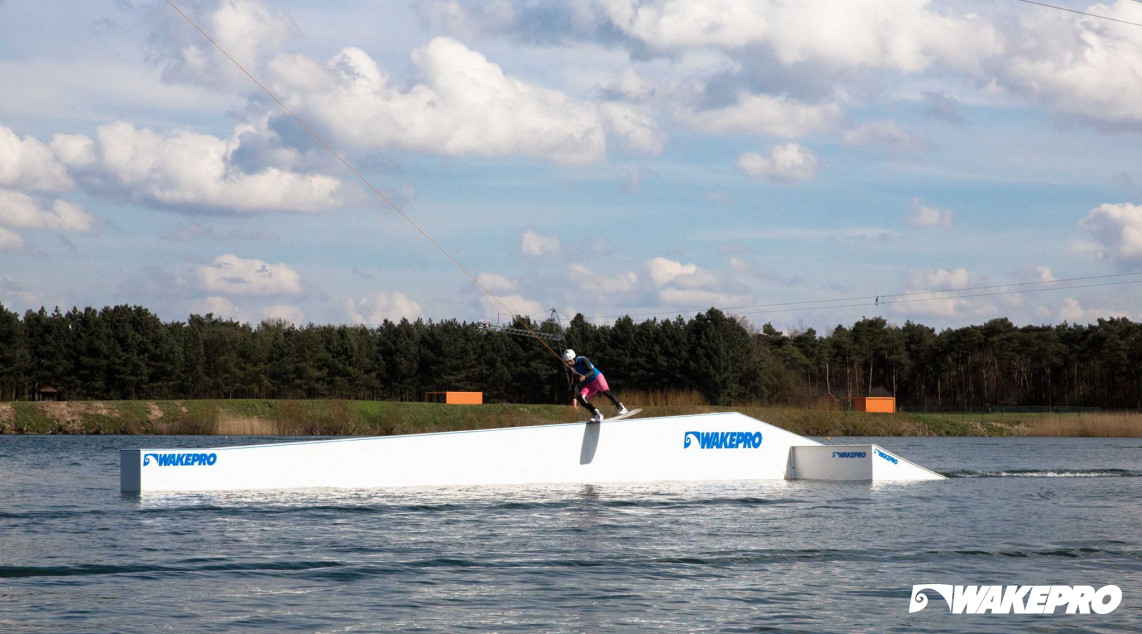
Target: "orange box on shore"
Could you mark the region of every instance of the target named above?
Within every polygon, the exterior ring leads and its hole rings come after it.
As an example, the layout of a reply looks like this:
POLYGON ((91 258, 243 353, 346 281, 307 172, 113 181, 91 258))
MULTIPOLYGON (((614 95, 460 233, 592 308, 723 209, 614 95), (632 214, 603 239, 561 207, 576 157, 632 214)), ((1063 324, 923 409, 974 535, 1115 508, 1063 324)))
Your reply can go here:
POLYGON ((853 402, 854 410, 875 413, 894 413, 895 409, 895 397, 854 397, 853 402))
POLYGON ((483 392, 463 392, 443 391, 441 392, 425 392, 425 402, 434 402, 450 404, 482 404, 483 400, 483 392))

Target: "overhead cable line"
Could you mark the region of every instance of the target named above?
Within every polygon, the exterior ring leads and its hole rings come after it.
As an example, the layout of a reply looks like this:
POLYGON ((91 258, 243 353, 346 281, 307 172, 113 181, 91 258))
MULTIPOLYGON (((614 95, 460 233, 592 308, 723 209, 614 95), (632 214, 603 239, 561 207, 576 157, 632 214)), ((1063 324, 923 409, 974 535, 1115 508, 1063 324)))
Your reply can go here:
MULTIPOLYGON (((936 293, 966 293, 977 291, 1055 284, 1142 275, 1142 271, 1127 273, 1099 275, 1027 282, 1012 283, 938 290, 916 290, 903 293, 871 295, 829 300, 810 300, 798 302, 736 306, 726 307, 722 310, 731 311, 737 311, 745 309, 771 308, 812 304, 823 304, 820 308, 828 308, 830 303, 847 302, 861 300, 874 300, 874 304, 897 303, 907 300, 897 299, 918 296, 926 296, 936 293)), ((1043 288, 1036 288, 992 294, 1000 294, 1041 291, 1058 290, 1082 287, 1055 287, 1047 286, 1043 288)), ((1135 281, 1128 281, 1123 283, 1132 283, 1135 281)))
POLYGON ((528 331, 555 357, 561 359, 561 355, 553 349, 527 325, 526 320, 520 318, 497 296, 454 256, 434 239, 397 205, 297 115, 260 81, 171 0, 166 0, 168 4, 258 87, 264 93, 366 186, 400 216, 477 285, 481 289, 528 331))
POLYGON ((1007 295, 1047 291, 1102 287, 1135 284, 1142 284, 1142 280, 1125 281, 1078 285, 1040 289, 1026 289, 966 294, 957 294, 947 295, 958 291, 929 291, 930 297, 918 297, 886 301, 882 299, 877 303, 873 304, 867 302, 807 308, 794 308, 739 312, 731 313, 739 315, 789 312, 817 308, 839 308, 873 306, 882 306, 896 304, 953 300, 992 296, 1007 295))
POLYGON ((1138 23, 1111 17, 1077 10, 1050 4, 1039 2, 1032 0, 1016 0, 1024 3, 1067 12, 1080 15, 1124 24, 1134 26, 1142 27, 1142 23, 1138 23))
MULTIPOLYGON (((1053 280, 1002 284, 949 289, 916 290, 903 293, 845 297, 830 299, 717 307, 728 314, 741 315, 776 313, 845 308, 964 299, 978 297, 1008 295, 1133 284, 1142 284, 1142 279, 1126 280, 1087 284, 1073 284, 1073 282, 1082 282, 1142 275, 1142 271, 1123 273, 1065 278, 1053 280)), ((612 316, 608 318, 643 316, 662 316, 680 314, 681 311, 654 311, 612 316)))

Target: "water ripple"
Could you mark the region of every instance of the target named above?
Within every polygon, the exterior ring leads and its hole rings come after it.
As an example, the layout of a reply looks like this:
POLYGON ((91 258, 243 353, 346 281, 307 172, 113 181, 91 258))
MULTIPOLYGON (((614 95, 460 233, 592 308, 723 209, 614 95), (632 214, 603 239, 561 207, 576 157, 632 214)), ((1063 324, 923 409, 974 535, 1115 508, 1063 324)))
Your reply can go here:
POLYGON ((989 470, 958 470, 942 472, 948 478, 1002 478, 1006 477, 1017 478, 1110 478, 1119 477, 1123 478, 1142 477, 1142 471, 1123 469, 1052 469, 1048 470, 1033 469, 989 470))
MULTIPOLYGON (((0 631, 230 631, 255 627, 272 631, 617 631, 844 632, 855 631, 1002 632, 1037 627, 1045 631, 1142 631, 1142 616, 1133 593, 1142 586, 1142 534, 1137 527, 1142 499, 1142 460, 1137 439, 909 439, 906 455, 920 464, 940 466, 954 480, 906 485, 791 482, 444 488, 409 490, 305 490, 285 492, 118 494, 117 449, 129 439, 0 437, 0 631), (1111 615, 1066 615, 1034 620, 971 618, 932 611, 908 613, 911 587, 923 583, 1119 585, 1128 598, 1111 615)), ((203 446, 218 439, 187 439, 203 446)))
POLYGON ((84 564, 65 566, 0 566, 0 578, 59 577, 165 573, 222 572, 273 572, 309 570, 336 567, 345 565, 339 562, 325 561, 269 561, 267 562, 229 562, 213 563, 196 566, 149 565, 144 564, 128 565, 84 564))

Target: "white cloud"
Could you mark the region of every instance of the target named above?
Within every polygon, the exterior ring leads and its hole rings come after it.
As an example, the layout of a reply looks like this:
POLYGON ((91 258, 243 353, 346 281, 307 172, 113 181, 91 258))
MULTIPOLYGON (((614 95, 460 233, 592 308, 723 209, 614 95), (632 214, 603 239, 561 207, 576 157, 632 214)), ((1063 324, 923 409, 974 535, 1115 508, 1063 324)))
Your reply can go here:
POLYGON ((571 264, 568 269, 568 274, 571 282, 577 289, 603 294, 630 293, 638 280, 637 274, 631 271, 622 272, 610 277, 600 275, 579 264, 571 264))
POLYGON ((665 305, 672 306, 709 307, 741 304, 749 301, 749 297, 744 295, 737 295, 716 291, 697 289, 663 288, 657 294, 657 299, 665 305))
POLYGON ((37 200, 22 192, 0 189, 0 224, 15 228, 44 229, 55 231, 83 233, 90 230, 94 222, 94 218, 83 211, 81 206, 58 199, 52 202, 50 209, 45 207, 37 200))
POLYGON ((661 257, 656 257, 646 262, 650 277, 656 286, 663 286, 681 277, 695 274, 699 270, 696 264, 683 264, 680 262, 661 257))
POLYGON ((262 312, 263 320, 284 322, 299 325, 304 324, 304 312, 300 307, 289 305, 277 304, 263 307, 262 312))
POLYGON ((25 136, 22 141, 10 128, 0 125, 0 186, 10 187, 27 191, 62 192, 69 190, 75 185, 64 165, 59 162, 49 147, 31 136, 25 136))
POLYGON ((527 229, 523 234, 521 241, 521 250, 525 255, 540 257, 559 254, 561 246, 557 236, 547 236, 539 234, 531 229, 527 229))
POLYGON ((883 240, 898 239, 902 237, 901 232, 879 227, 820 228, 780 227, 779 228, 756 230, 737 230, 731 233, 725 233, 718 231, 702 233, 703 237, 719 239, 765 239, 789 241, 857 240, 883 240))
POLYGON ((412 321, 423 316, 421 306, 399 291, 395 291, 391 294, 379 292, 372 299, 366 298, 359 300, 348 299, 345 303, 345 307, 353 323, 364 324, 381 324, 386 320, 397 322, 403 318, 412 321))
MULTIPOLYGON (((391 83, 377 63, 361 49, 347 48, 323 66, 299 56, 280 56, 269 63, 274 82, 292 109, 332 131, 340 142, 361 147, 385 148, 397 147, 415 151, 456 156, 522 154, 568 165, 594 162, 605 156, 606 138, 598 109, 590 103, 506 75, 502 68, 479 53, 450 38, 438 37, 411 55, 424 81, 404 89, 391 83)), ((646 147, 648 122, 636 118, 620 121, 620 129, 634 147, 646 147)))
POLYGON ((253 60, 263 51, 277 49, 294 34, 296 29, 291 19, 284 13, 260 2, 237 0, 223 0, 211 18, 211 23, 214 28, 212 36, 223 48, 240 62, 247 63, 253 60))
MULTIPOLYGON (((62 300, 54 302, 40 293, 32 292, 11 277, 0 273, 0 299, 10 310, 17 310, 21 307, 31 309, 43 306, 63 304, 62 300)), ((0 228, 0 251, 4 248, 3 230, 0 228)))
MULTIPOLYGON (((212 2, 200 11, 195 11, 193 5, 184 9, 228 53, 248 70, 256 73, 261 62, 295 37, 297 30, 292 20, 287 14, 264 3, 251 0, 222 0, 212 2)), ((163 65, 163 79, 167 81, 202 85, 223 89, 253 89, 253 83, 212 45, 186 24, 184 20, 163 6, 159 13, 166 26, 155 33, 151 40, 163 65)))
POLYGON ((783 95, 778 97, 762 94, 743 94, 735 104, 722 108, 697 111, 684 111, 679 116, 682 121, 701 131, 722 134, 746 133, 774 135, 789 138, 795 138, 831 129, 840 121, 842 114, 840 106, 834 103, 806 104, 795 101, 783 95))
POLYGON ((1064 299, 1064 304, 1058 313, 1058 320, 1073 323, 1080 323, 1084 321, 1086 311, 1082 309, 1081 305, 1077 300, 1068 297, 1064 299))
POLYGON ((24 246, 24 242, 21 236, 3 227, 0 227, 0 251, 9 250, 21 250, 24 246))
POLYGON ((599 106, 599 114, 606 129, 621 140, 624 146, 632 150, 650 155, 657 155, 662 153, 665 142, 665 137, 656 124, 651 118, 634 106, 618 103, 604 103, 599 106))
POLYGON ((1035 267, 1038 279, 1037 281, 1044 282, 1055 282, 1057 279, 1049 267, 1041 266, 1035 267))
POLYGON ((496 274, 486 273, 480 273, 477 277, 479 284, 492 293, 503 293, 513 291, 517 289, 518 283, 514 280, 496 274))
POLYGON ((925 144, 919 137, 905 130, 893 121, 889 120, 867 122, 843 132, 841 138, 846 145, 859 146, 874 144, 880 144, 897 151, 917 151, 923 149, 925 144))
POLYGON ((960 268, 949 271, 944 269, 932 270, 910 270, 907 274, 909 290, 901 297, 890 298, 893 311, 897 314, 906 314, 941 317, 953 317, 968 306, 967 300, 949 296, 947 292, 966 288, 970 282, 970 275, 966 269, 960 268))
POLYGON ((1115 204, 1107 203, 1091 210, 1078 224, 1093 236, 1098 246, 1098 254, 1123 264, 1133 263, 1142 260, 1142 207, 1127 203, 1115 204))
POLYGON ((892 69, 908 73, 919 73, 936 62, 962 69, 975 68, 986 58, 1001 51, 1002 44, 993 26, 972 15, 957 16, 948 11, 930 10, 928 0, 881 0, 870 3, 841 0, 817 0, 813 2, 765 3, 773 10, 772 46, 779 60, 786 64, 809 62, 840 70, 863 67, 892 69))
POLYGON ((950 271, 942 269, 928 271, 916 270, 910 270, 907 275, 910 288, 914 289, 935 290, 935 289, 946 290, 962 289, 967 287, 970 281, 970 275, 966 269, 960 268, 950 271))
POLYGON ((1057 315, 1058 320, 1073 323, 1089 323, 1101 318, 1130 317, 1129 311, 1104 308, 1084 308, 1080 302, 1074 298, 1066 297, 1057 315))
POLYGON ((512 313, 516 315, 530 315, 543 311, 543 306, 538 302, 527 299, 517 292, 521 284, 516 280, 495 274, 484 272, 477 276, 479 283, 483 288, 479 290, 479 301, 482 312, 486 315, 502 315, 506 313, 512 313))
POLYGON ((752 178, 767 178, 774 182, 800 182, 812 180, 816 175, 818 168, 818 159, 805 147, 792 142, 772 148, 769 158, 754 152, 745 152, 738 157, 737 164, 740 171, 752 178))
POLYGON ((231 254, 224 254, 214 258, 214 265, 200 266, 198 270, 199 281, 206 291, 226 295, 261 295, 298 294, 302 292, 300 276, 292 269, 283 263, 272 265, 257 259, 243 259, 231 254))
POLYGON ((646 264, 650 278, 657 290, 658 300, 664 303, 678 305, 716 304, 733 303, 728 300, 733 296, 721 292, 723 284, 717 275, 694 264, 686 264, 663 257, 657 257, 650 260, 646 264), (714 301, 713 297, 720 297, 719 301, 714 301))
POLYGON ((130 123, 118 122, 101 126, 98 130, 99 161, 95 170, 111 187, 124 189, 130 197, 173 206, 204 206, 222 210, 251 211, 276 210, 302 212, 326 211, 341 205, 339 179, 317 174, 304 174, 269 166, 253 174, 241 172, 232 162, 231 155, 240 145, 239 138, 250 129, 241 125, 230 141, 184 130, 160 134, 148 128, 137 129, 130 123))
POLYGON ((769 22, 762 6, 752 3, 734 2, 730 0, 671 0, 641 4, 625 0, 611 0, 597 3, 612 23, 625 33, 658 49, 680 49, 707 46, 737 48, 756 43, 769 33, 769 22))
POLYGON ((893 311, 897 314, 905 314, 944 317, 951 317, 958 315, 958 308, 964 304, 964 300, 949 298, 945 294, 910 291, 904 301, 893 301, 893 311))
MULTIPOLYGON (((875 3, 840 0, 739 2, 735 0, 585 0, 538 12, 519 3, 495 2, 476 10, 451 2, 435 2, 437 14, 454 16, 448 23, 459 29, 496 34, 509 33, 531 41, 548 37, 561 44, 593 40, 613 47, 616 33, 628 40, 627 46, 640 61, 662 56, 681 69, 696 57, 717 58, 739 81, 761 75, 775 94, 784 88, 764 71, 742 72, 743 68, 771 65, 786 69, 785 88, 795 95, 810 82, 809 77, 827 77, 841 102, 854 94, 852 87, 868 88, 868 80, 881 84, 886 71, 908 76, 927 74, 945 87, 949 75, 994 96, 1015 94, 1029 97, 1054 111, 1110 126, 1142 124, 1142 103, 1127 96, 1142 93, 1142 42, 1131 25, 1056 11, 1028 10, 995 13, 988 7, 918 0, 881 0, 875 3)), ((647 64, 612 68, 615 79, 603 94, 633 102, 650 98, 647 64)), ((1142 23, 1142 8, 1136 0, 1116 0, 1073 7, 1125 22, 1142 23)), ((950 122, 961 122, 959 100, 941 92, 923 91, 927 111, 950 122)), ((853 131, 908 150, 923 148, 912 135, 884 127, 853 131)), ((693 122, 705 131, 730 125, 732 112, 718 112, 693 122)), ((662 85, 653 93, 656 98, 670 89, 662 85)), ((733 129, 749 130, 739 121, 733 129)))
MULTIPOLYGON (((1137 29, 1103 20, 1061 15, 1057 11, 1020 12, 1019 31, 1007 38, 1010 49, 996 69, 997 80, 1001 86, 1032 96, 1058 111, 1105 123, 1142 122, 1142 103, 1127 96, 1142 93, 1142 41, 1137 36, 1137 29)), ((1142 22, 1142 4, 1128 0, 1120 0, 1111 4, 1095 4, 1090 7, 1090 12, 1111 18, 1137 23, 1142 22)))
POLYGON ((937 61, 957 68, 975 68, 982 58, 999 52, 1001 44, 994 28, 972 15, 961 16, 930 10, 928 0, 883 0, 873 3, 856 3, 845 0, 817 0, 813 2, 737 2, 733 0, 654 0, 636 3, 629 0, 601 0, 594 4, 618 30, 656 50, 675 52, 713 46, 731 51, 765 45, 785 65, 807 62, 838 70, 866 67, 894 69, 911 73, 919 72, 937 61))
POLYGON ((620 74, 616 81, 604 90, 605 94, 625 101, 640 102, 648 100, 653 97, 656 91, 653 83, 642 77, 633 68, 628 66, 620 74))
POLYGON ((912 205, 907 217, 907 222, 910 226, 930 228, 953 228, 953 211, 926 205, 917 197, 912 199, 912 205))
POLYGON ((220 296, 209 296, 194 302, 191 309, 193 313, 200 314, 214 314, 216 317, 244 322, 248 321, 244 316, 242 311, 231 301, 228 298, 220 296))
POLYGON ((73 135, 58 133, 53 135, 49 144, 50 148, 63 165, 75 168, 87 168, 96 161, 94 143, 89 137, 79 134, 73 135))

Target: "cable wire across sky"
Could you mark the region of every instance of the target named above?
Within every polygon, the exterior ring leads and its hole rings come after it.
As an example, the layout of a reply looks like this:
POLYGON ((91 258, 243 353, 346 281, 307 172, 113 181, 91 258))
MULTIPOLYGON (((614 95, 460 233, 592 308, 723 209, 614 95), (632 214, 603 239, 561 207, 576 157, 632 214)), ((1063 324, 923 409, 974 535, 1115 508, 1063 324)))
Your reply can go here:
MULTIPOLYGON (((739 316, 817 310, 862 307, 877 307, 901 304, 969 299, 979 297, 999 296, 1089 288, 1142 284, 1142 271, 1064 278, 1059 279, 946 289, 915 290, 902 293, 888 293, 876 295, 851 296, 816 300, 716 307, 726 313, 739 316), (1115 280, 1093 283, 1078 284, 1095 280, 1115 280), (1135 276, 1139 279, 1120 279, 1135 276)), ((692 311, 649 311, 606 316, 600 319, 611 321, 621 317, 666 317, 692 311)))
POLYGON ((1039 2, 1032 0, 1016 0, 1024 3, 1071 13, 1094 18, 1133 26, 1142 27, 1142 23, 1134 22, 1111 17, 1077 10, 1050 4, 1039 2))

